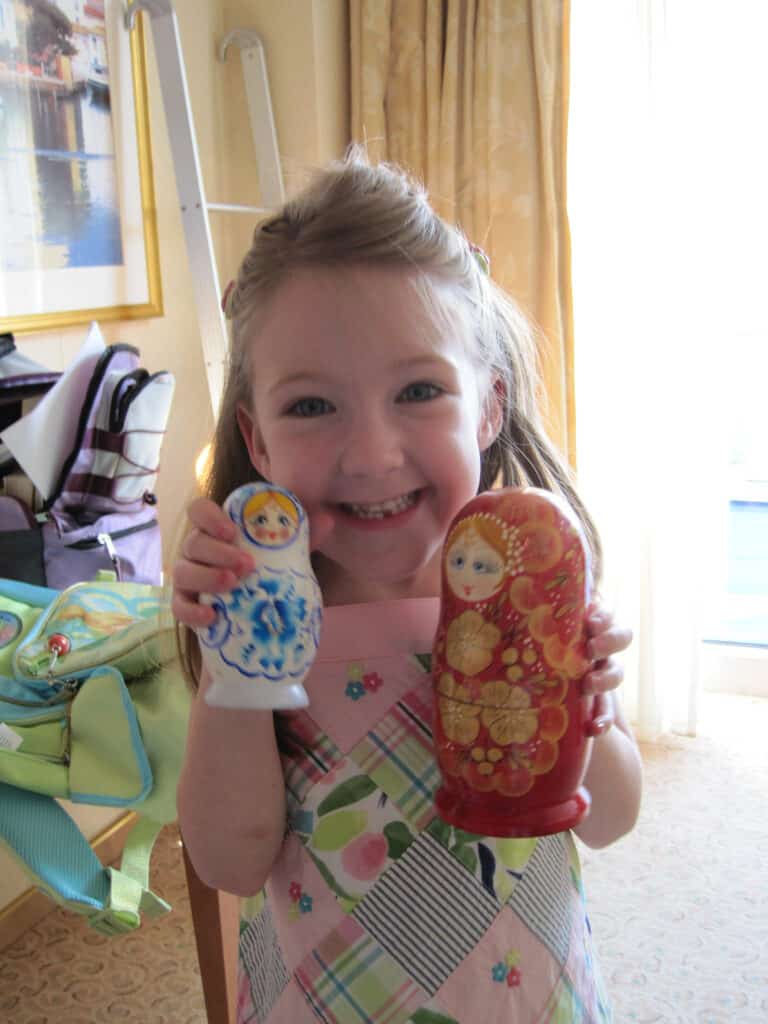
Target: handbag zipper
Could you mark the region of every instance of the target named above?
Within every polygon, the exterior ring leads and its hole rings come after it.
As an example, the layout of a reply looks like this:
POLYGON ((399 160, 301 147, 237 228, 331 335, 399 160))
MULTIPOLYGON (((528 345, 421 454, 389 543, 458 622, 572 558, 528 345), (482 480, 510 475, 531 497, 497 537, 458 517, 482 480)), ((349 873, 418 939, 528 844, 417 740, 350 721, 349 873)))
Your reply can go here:
POLYGON ((121 574, 119 557, 113 542, 125 537, 154 527, 158 525, 157 518, 141 524, 111 533, 101 531, 96 537, 83 540, 67 545, 68 549, 83 550, 89 550, 99 547, 104 547, 115 571, 117 581, 121 580, 121 574))
POLYGON ((87 550, 103 546, 106 543, 99 538, 109 536, 113 542, 131 534, 152 528, 158 525, 158 520, 155 518, 147 522, 110 533, 100 533, 97 537, 87 538, 65 546, 71 549, 80 550, 87 550))

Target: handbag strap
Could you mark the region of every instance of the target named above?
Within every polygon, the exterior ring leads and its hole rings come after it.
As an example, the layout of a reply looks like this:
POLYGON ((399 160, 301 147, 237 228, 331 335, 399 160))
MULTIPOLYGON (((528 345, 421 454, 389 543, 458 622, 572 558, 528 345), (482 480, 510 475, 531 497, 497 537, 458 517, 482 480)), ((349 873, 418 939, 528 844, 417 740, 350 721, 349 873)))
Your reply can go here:
POLYGON ((139 819, 129 835, 120 871, 103 867, 88 841, 66 811, 53 798, 0 783, 0 840, 27 873, 33 876, 36 884, 54 901, 84 915, 95 930, 108 935, 121 934, 140 926, 142 911, 152 918, 171 910, 170 906, 148 889, 149 863, 154 842, 162 826, 143 818, 139 819))

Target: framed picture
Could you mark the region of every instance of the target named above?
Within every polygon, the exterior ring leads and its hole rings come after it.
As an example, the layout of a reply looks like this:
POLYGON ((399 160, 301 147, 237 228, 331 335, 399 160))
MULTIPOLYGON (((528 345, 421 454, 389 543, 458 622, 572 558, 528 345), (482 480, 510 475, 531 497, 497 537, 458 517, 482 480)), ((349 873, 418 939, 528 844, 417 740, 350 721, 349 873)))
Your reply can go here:
POLYGON ((121 0, 0 0, 0 332, 43 331, 96 320, 120 320, 162 315, 162 302, 150 142, 142 16, 137 17, 131 33, 125 28, 121 0))

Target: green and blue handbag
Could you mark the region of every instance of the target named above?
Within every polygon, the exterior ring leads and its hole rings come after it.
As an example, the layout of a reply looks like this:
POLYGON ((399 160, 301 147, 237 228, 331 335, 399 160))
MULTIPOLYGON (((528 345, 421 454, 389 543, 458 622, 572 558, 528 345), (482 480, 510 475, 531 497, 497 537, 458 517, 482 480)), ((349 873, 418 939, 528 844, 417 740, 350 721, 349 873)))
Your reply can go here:
POLYGON ((149 868, 152 846, 162 826, 176 819, 176 787, 183 757, 190 697, 177 662, 173 621, 169 608, 169 591, 153 585, 104 580, 73 585, 62 592, 0 578, 0 841, 20 863, 38 887, 58 902, 85 915, 96 929, 112 935, 138 927, 143 912, 155 916, 171 909, 149 889, 149 868), (120 868, 103 868, 84 835, 57 799, 136 811, 138 818, 128 837, 120 868))

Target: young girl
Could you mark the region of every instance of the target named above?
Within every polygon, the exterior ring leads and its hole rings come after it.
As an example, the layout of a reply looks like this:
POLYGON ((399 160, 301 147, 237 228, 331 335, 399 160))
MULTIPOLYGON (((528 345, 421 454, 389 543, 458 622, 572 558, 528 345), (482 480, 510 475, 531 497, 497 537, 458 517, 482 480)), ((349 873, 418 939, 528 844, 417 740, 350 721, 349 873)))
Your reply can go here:
MULTIPOLYGON (((430 733, 432 694, 426 663, 437 623, 441 551, 451 519, 472 496, 496 483, 539 486, 561 493, 579 515, 599 563, 598 537, 539 421, 533 342, 518 311, 494 284, 464 236, 435 216, 422 189, 393 168, 369 165, 353 152, 257 229, 225 306, 233 325, 230 371, 216 433, 207 496, 190 507, 191 528, 174 571, 174 612, 182 625, 188 669, 202 692, 208 684, 192 629, 209 626, 213 613, 197 601, 199 593, 232 589, 253 567, 249 556, 233 544, 234 527, 219 507, 230 491, 250 479, 265 479, 296 493, 310 517, 314 567, 326 605, 319 652, 306 684, 311 706, 295 714, 210 708, 198 695, 193 704, 185 765, 178 792, 180 829, 197 872, 209 885, 244 896, 240 939, 239 1022, 437 1024, 609 1020, 610 1015, 594 958, 575 845, 570 833, 527 840, 486 838, 453 829, 436 816, 432 796, 439 783, 430 733)), ((633 828, 641 789, 639 752, 614 694, 623 674, 613 658, 631 638, 596 606, 589 615, 590 655, 595 660, 583 691, 600 695, 603 734, 595 741, 586 779, 593 808, 576 832, 589 846, 606 846, 633 828)))

